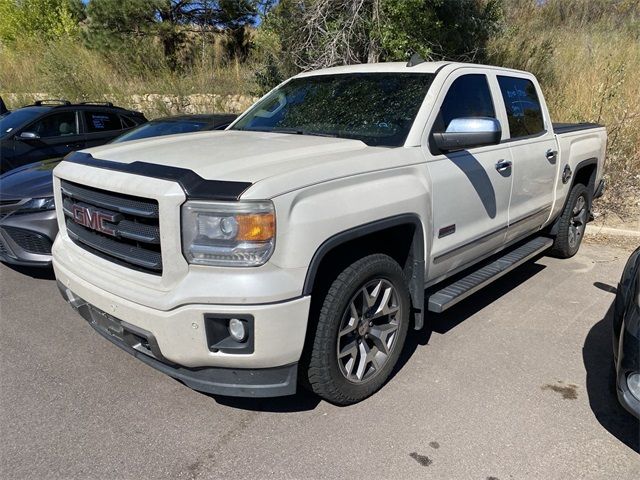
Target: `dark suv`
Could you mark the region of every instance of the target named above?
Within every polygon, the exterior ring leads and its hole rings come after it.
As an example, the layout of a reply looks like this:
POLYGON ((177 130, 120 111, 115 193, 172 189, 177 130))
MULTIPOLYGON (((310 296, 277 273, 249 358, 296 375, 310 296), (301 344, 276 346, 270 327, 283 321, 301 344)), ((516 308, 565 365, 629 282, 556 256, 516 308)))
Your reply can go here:
POLYGON ((0 173, 4 173, 17 167, 46 159, 63 157, 69 152, 103 144, 127 130, 147 121, 142 113, 114 106, 112 103, 86 102, 74 104, 64 100, 40 100, 31 105, 20 108, 0 117, 0 173))

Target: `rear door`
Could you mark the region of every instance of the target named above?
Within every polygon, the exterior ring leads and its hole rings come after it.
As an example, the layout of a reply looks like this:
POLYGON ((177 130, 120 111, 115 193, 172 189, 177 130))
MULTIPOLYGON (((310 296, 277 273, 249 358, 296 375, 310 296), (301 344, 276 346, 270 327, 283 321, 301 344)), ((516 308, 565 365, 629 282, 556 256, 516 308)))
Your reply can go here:
POLYGON ((94 109, 86 109, 81 112, 83 118, 86 135, 86 144, 87 148, 104 144, 111 140, 122 133, 123 127, 122 121, 120 117, 117 113, 106 110, 94 109))
POLYGON ((553 203, 554 184, 558 169, 558 160, 557 143, 539 87, 530 76, 525 74, 509 73, 504 75, 498 74, 496 78, 501 95, 499 101, 504 104, 508 121, 506 127, 508 135, 503 141, 504 145, 509 147, 513 161, 513 190, 509 210, 509 226, 506 241, 510 242, 538 230, 549 217, 553 203))
POLYGON ((476 69, 460 69, 453 72, 446 80, 435 104, 437 114, 428 124, 429 137, 424 148, 427 159, 427 169, 432 181, 432 210, 433 232, 429 281, 434 281, 484 256, 499 250, 503 246, 508 223, 508 211, 512 181, 511 168, 500 168, 511 160, 508 146, 499 144, 446 153, 438 152, 432 141, 433 133, 445 131, 450 121, 455 118, 484 117, 498 118, 503 124, 504 119, 498 117, 488 79, 484 73, 480 74, 476 69))
POLYGON ((60 158, 73 151, 84 147, 84 138, 80 131, 78 115, 74 109, 56 109, 23 128, 19 133, 26 132, 34 133, 38 137, 31 139, 18 139, 14 140, 15 147, 14 166, 23 165, 46 159, 60 158))

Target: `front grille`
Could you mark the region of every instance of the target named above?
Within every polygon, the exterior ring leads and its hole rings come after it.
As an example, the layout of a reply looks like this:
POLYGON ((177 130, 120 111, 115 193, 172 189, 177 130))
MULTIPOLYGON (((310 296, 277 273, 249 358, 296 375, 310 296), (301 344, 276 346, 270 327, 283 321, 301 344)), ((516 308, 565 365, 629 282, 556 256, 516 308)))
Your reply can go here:
POLYGON ((126 267, 154 274, 162 274, 162 261, 159 225, 159 208, 156 200, 91 188, 62 180, 62 195, 67 233, 75 244, 94 254, 126 267), (74 212, 87 212, 85 217, 80 216, 81 221, 74 217, 74 212), (107 220, 96 220, 96 215, 103 215, 107 220))
POLYGON ((51 254, 51 242, 49 238, 44 235, 29 230, 13 227, 5 226, 4 229, 14 242, 24 250, 30 253, 45 255, 51 254))
POLYGON ((11 256, 13 256, 6 245, 5 245, 4 241, 0 235, 0 255, 11 256))

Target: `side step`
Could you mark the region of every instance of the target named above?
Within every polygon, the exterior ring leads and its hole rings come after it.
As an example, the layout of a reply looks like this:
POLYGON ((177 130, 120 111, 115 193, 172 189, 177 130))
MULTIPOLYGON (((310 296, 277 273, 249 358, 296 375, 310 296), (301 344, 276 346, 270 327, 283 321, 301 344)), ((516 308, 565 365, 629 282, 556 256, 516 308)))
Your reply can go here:
POLYGON ((428 310, 432 312, 441 313, 495 280, 549 248, 553 243, 552 239, 544 237, 537 237, 510 251, 499 258, 432 294, 428 300, 428 310))

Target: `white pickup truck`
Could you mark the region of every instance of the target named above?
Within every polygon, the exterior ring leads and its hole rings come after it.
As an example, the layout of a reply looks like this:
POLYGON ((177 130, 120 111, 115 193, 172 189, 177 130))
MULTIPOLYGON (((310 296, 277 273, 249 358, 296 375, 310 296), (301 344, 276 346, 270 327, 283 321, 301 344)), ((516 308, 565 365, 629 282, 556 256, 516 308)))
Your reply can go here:
POLYGON ((530 73, 489 66, 445 62, 357 64, 303 73, 276 87, 236 120, 227 130, 187 134, 103 146, 71 154, 55 168, 54 188, 60 232, 53 247, 53 264, 62 295, 98 332, 144 362, 197 390, 221 395, 274 396, 293 394, 300 383, 334 404, 351 404, 379 390, 396 364, 409 328, 419 329, 431 318, 542 251, 568 258, 578 251, 593 199, 601 193, 607 131, 594 124, 552 124, 540 87, 530 73))

